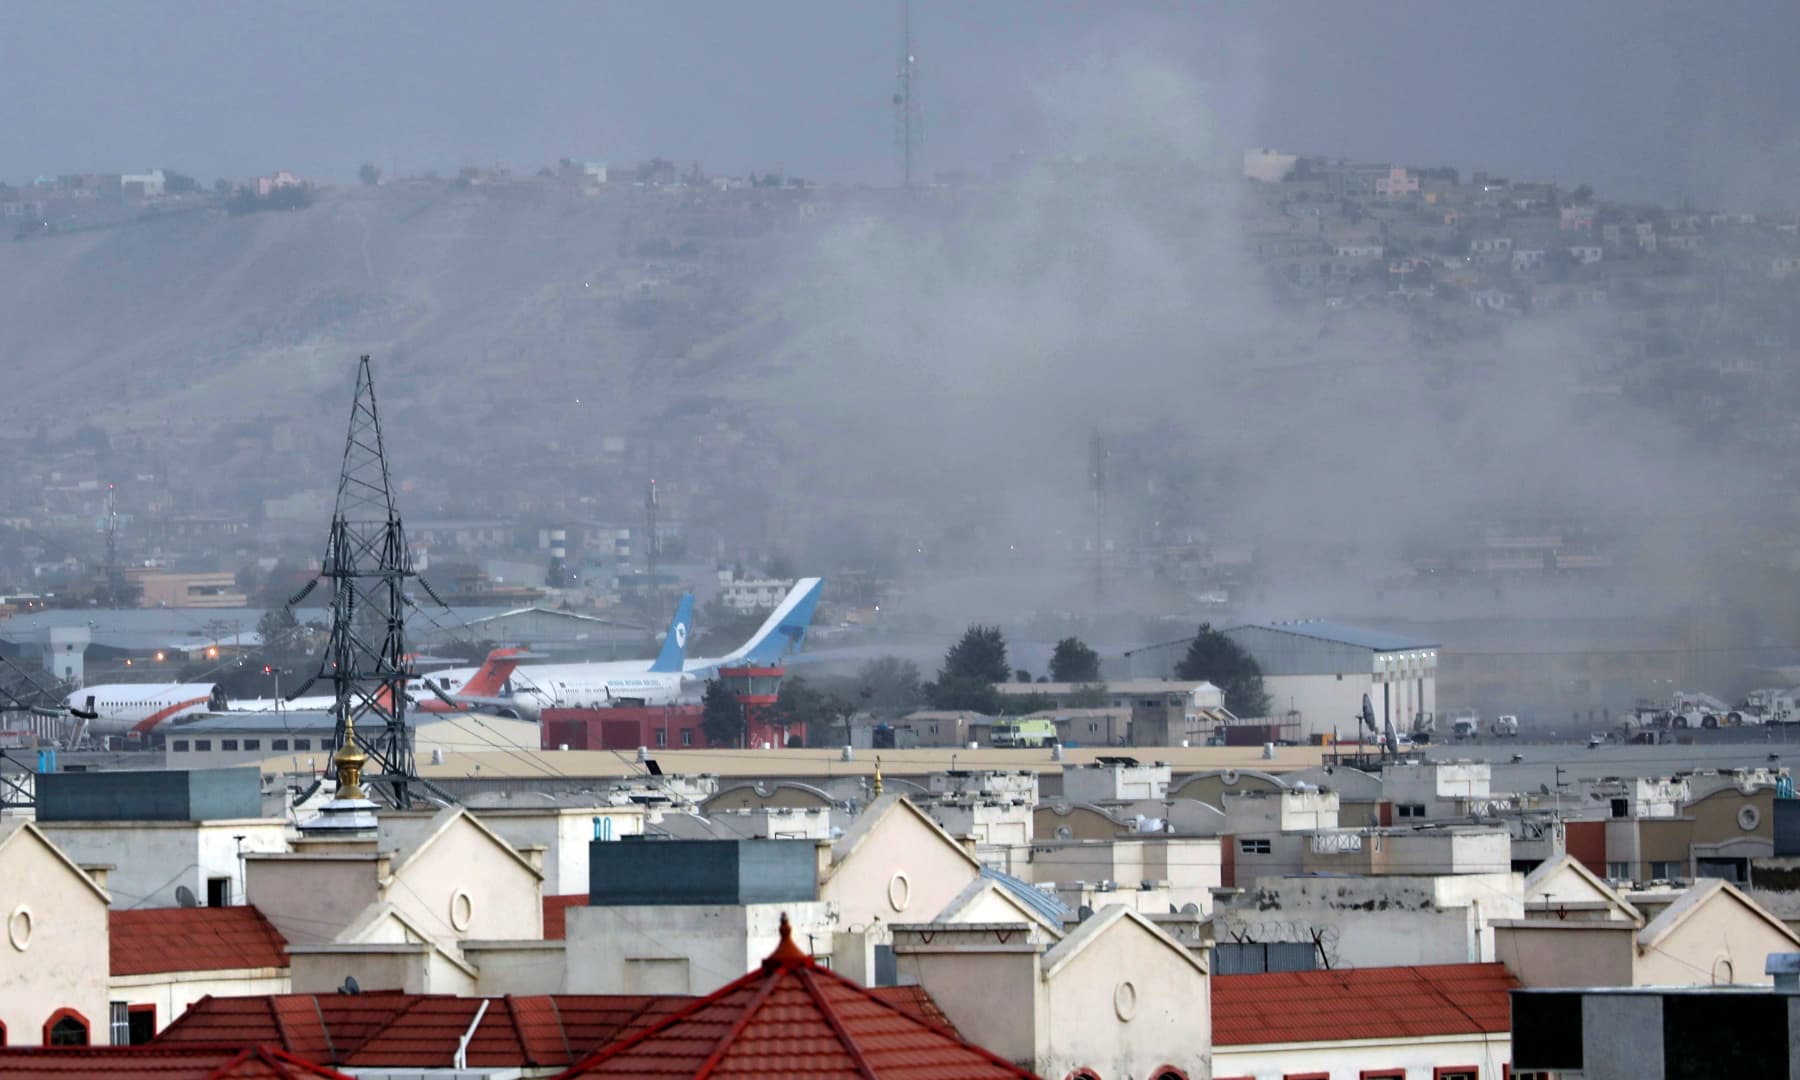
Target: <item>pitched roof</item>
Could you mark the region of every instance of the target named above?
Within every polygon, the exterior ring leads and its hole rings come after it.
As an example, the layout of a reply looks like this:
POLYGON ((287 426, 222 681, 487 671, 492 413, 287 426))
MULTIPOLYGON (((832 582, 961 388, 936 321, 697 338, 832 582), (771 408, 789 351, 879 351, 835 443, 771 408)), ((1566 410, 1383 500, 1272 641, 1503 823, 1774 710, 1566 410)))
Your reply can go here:
POLYGON ((634 1036, 618 1041, 576 1065, 563 1077, 860 1077, 905 1076, 912 1080, 994 1077, 1031 1077, 1030 1073, 924 1020, 816 963, 794 943, 784 915, 781 942, 758 968, 634 1036))
POLYGON ((113 910, 109 912, 110 970, 115 977, 193 971, 215 971, 288 967, 289 963, 284 938, 256 907, 247 906, 113 910))
POLYGON ((1605 903, 1611 906, 1628 920, 1641 924, 1645 917, 1620 894, 1577 859, 1566 853, 1556 859, 1543 862, 1525 878, 1525 898, 1528 915, 1533 895, 1543 896, 1546 890, 1540 887, 1566 872, 1585 884, 1605 903))
POLYGON ((1648 950, 1654 949, 1692 915, 1719 896, 1724 895, 1734 899, 1777 932, 1799 946, 1800 938, 1779 919, 1729 883, 1721 879, 1711 879, 1691 886, 1678 898, 1639 931, 1638 944, 1641 949, 1648 950))
POLYGON ((1368 649, 1375 652, 1386 652, 1436 648, 1438 643, 1385 630, 1320 619, 1246 624, 1228 629, 1226 633, 1239 629, 1260 629, 1368 649))
POLYGON ((1219 976, 1212 978, 1212 1016, 1214 1045, 1255 1045, 1508 1032, 1511 1021, 1509 991, 1521 984, 1500 963, 1353 969, 1219 976))
POLYGON ((946 844, 978 871, 982 864, 932 818, 902 795, 886 794, 872 801, 856 819, 849 830, 833 844, 831 850, 832 862, 823 876, 829 878, 835 875, 860 846, 872 835, 890 813, 900 812, 907 813, 941 838, 946 844))
POLYGON ((1120 922, 1134 923, 1203 975, 1207 966, 1190 950, 1140 913, 1122 904, 1109 904, 1094 915, 1082 921, 1077 928, 1045 952, 1042 961, 1043 976, 1048 979, 1053 977, 1076 957, 1120 922))
POLYGON ((64 1047, 0 1047, 0 1077, 16 1080, 77 1078, 101 1075, 126 1078, 142 1077, 156 1080, 244 1080, 249 1078, 350 1080, 343 1074, 272 1048, 211 1045, 166 1047, 150 1046, 64 1047))
POLYGON ((34 822, 16 819, 6 822, 0 822, 0 852, 23 835, 27 835, 48 850, 51 855, 69 869, 104 904, 111 904, 111 897, 87 873, 41 831, 34 822))
POLYGON ((542 896, 543 918, 543 941, 562 940, 566 938, 566 922, 567 912, 570 907, 587 906, 589 899, 589 894, 570 894, 572 895, 542 896))

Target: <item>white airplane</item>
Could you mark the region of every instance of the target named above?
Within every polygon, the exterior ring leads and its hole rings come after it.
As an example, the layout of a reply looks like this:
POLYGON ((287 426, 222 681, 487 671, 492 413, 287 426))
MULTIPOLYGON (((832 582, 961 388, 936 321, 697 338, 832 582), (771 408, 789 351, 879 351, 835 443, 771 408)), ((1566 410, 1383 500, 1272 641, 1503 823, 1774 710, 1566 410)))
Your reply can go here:
POLYGON ((225 707, 224 695, 215 683, 127 683, 123 684, 99 684, 82 688, 68 695, 64 702, 70 709, 95 714, 88 723, 91 734, 143 737, 163 723, 177 717, 220 711, 225 707))
MULTIPOLYGON (((438 681, 438 675, 429 676, 446 696, 459 703, 454 705, 437 696, 418 679, 408 681, 409 709, 414 712, 441 713, 456 711, 463 707, 457 691, 468 698, 471 707, 477 698, 487 698, 500 692, 518 664, 518 657, 524 654, 524 649, 494 649, 483 662, 465 681, 459 680, 454 687, 438 681)), ((327 711, 336 706, 336 695, 310 695, 291 699, 281 698, 236 699, 228 703, 227 712, 327 711)))
MULTIPOLYGON (((510 695, 491 700, 459 695, 463 699, 511 712, 522 719, 539 720, 545 708, 600 708, 618 705, 673 705, 691 694, 697 684, 713 677, 720 666, 774 664, 802 648, 823 583, 819 577, 800 580, 745 644, 722 657, 686 660, 685 645, 691 629, 692 597, 685 597, 656 660, 520 666, 512 675, 510 695)), ((432 677, 455 676, 460 672, 448 671, 432 677)))

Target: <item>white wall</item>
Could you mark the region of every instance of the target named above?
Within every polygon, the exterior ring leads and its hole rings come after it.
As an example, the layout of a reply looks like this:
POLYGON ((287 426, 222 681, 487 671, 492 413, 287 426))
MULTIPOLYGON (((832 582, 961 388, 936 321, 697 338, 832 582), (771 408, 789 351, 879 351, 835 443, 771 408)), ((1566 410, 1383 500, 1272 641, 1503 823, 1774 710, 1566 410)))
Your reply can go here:
POLYGON ((206 903, 208 878, 229 877, 232 904, 245 901, 244 866, 236 836, 243 835, 242 854, 280 852, 288 850, 287 826, 277 818, 200 822, 54 822, 40 826, 45 834, 75 862, 82 865, 111 864, 107 883, 115 906, 123 908, 177 906, 176 888, 186 885, 202 904, 206 903))
POLYGON ((777 947, 782 913, 791 920, 794 942, 816 956, 830 956, 837 919, 832 906, 822 902, 785 902, 743 906, 711 905, 578 906, 568 909, 565 953, 567 993, 614 994, 669 993, 706 994, 752 970, 777 947))
POLYGON ((44 1022, 64 1006, 79 1011, 88 1021, 91 1041, 101 1046, 109 1042, 107 980, 109 961, 107 904, 83 875, 64 864, 47 845, 21 827, 0 849, 0 1023, 4 1023, 8 1045, 39 1045, 44 1022))
POLYGON ((160 1031, 204 996, 234 997, 282 994, 291 992, 291 980, 287 969, 243 969, 245 970, 172 973, 113 977, 110 982, 110 1000, 155 1007, 156 1031, 160 1031))
POLYGON ((1407 1080, 1433 1080, 1434 1068, 1476 1065, 1482 1080, 1500 1080, 1503 1065, 1510 1064, 1510 1034, 1502 1034, 1445 1036, 1408 1040, 1379 1040, 1270 1046, 1213 1046, 1212 1076, 1218 1077, 1250 1077, 1254 1080, 1280 1080, 1290 1074, 1325 1074, 1332 1080, 1359 1080, 1364 1071, 1404 1069, 1407 1080))

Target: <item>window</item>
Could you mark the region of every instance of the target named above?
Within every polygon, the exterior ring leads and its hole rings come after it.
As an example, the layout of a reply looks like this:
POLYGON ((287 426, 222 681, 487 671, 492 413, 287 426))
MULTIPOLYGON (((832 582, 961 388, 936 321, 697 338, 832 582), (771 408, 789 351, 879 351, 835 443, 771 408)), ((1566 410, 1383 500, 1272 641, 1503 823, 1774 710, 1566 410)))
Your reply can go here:
POLYGON ((289 750, 289 742, 285 739, 273 739, 271 746, 272 750, 281 751, 289 750))
POLYGON ((1426 808, 1424 804, 1416 804, 1405 803, 1396 805, 1395 812, 1398 818, 1422 819, 1426 817, 1426 808))
POLYGON ((683 729, 681 732, 681 745, 685 747, 691 747, 693 744, 693 729, 683 729))
POLYGON ((1479 1066, 1469 1066, 1435 1067, 1433 1074, 1433 1080, 1479 1080, 1479 1066))
POLYGON ((1091 733, 1097 733, 1098 729, 1098 723, 1091 720, 1088 724, 1088 731, 1091 733))
POLYGON ((1330 1074, 1326 1072, 1313 1072, 1315 1073, 1291 1074, 1284 1074, 1282 1080, 1331 1080, 1330 1074))
POLYGON ((1244 854, 1261 854, 1265 855, 1271 853, 1271 841, 1265 837, 1258 839, 1240 839, 1239 844, 1240 852, 1244 854))
POLYGON ((129 1045, 143 1045, 151 1042, 156 1033, 156 1007, 152 1004, 133 1004, 128 1007, 128 1031, 129 1045))
POLYGON ((1630 880, 1632 876, 1631 871, 1631 864, 1627 862, 1608 862, 1606 866, 1607 878, 1613 880, 1630 880))
POLYGON ((667 730, 660 729, 655 732, 655 745, 659 747, 667 747, 667 730))
POLYGON ((1152 1080, 1190 1080, 1185 1072, 1172 1066, 1162 1066, 1151 1073, 1152 1080))
POLYGON ((1629 816, 1629 803, 1627 799, 1623 798, 1612 798, 1610 801, 1610 809, 1611 817, 1616 818, 1625 818, 1629 816))
POLYGON ((293 748, 297 751, 306 751, 312 749, 311 740, 303 738, 296 738, 293 744, 293 748))
POLYGON ((90 1044, 89 1033, 89 1024, 85 1016, 72 1009, 64 1008, 57 1011, 44 1023, 42 1043, 49 1046, 86 1046, 90 1044))
POLYGON ((221 749, 225 751, 234 751, 238 749, 238 741, 234 739, 225 739, 221 741, 221 749))
POLYGON ((256 750, 260 749, 260 739, 245 739, 243 742, 243 750, 256 750))
POLYGON ((112 1045, 128 1045, 130 1040, 129 1017, 129 1006, 126 1002, 114 1001, 109 1005, 110 1041, 112 1045))
POLYGON ((189 751, 189 740, 183 739, 173 740, 172 747, 173 752, 181 753, 189 751))
POLYGON ((1405 1080, 1405 1069, 1381 1069, 1379 1070, 1364 1070, 1359 1073, 1359 1080, 1405 1080))
POLYGON ((207 907, 224 907, 230 905, 230 887, 231 883, 229 877, 212 877, 207 879, 207 907))
POLYGON ((212 748, 211 740, 207 739, 198 739, 194 741, 194 748, 196 752, 209 752, 212 748))
POLYGON ((1652 879, 1667 880, 1681 879, 1686 876, 1684 863, 1677 861, 1652 861, 1651 866, 1651 875, 1652 879))

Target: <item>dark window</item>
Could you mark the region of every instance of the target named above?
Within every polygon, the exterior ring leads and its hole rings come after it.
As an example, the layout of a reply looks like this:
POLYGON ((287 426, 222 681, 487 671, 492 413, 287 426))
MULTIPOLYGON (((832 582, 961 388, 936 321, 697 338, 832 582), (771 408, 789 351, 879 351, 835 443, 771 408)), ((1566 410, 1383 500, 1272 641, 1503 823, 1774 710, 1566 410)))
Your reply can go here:
POLYGON ((189 749, 189 740, 183 739, 173 740, 172 748, 174 752, 187 752, 189 749))
POLYGON ((1240 839, 1239 844, 1240 852, 1244 854, 1271 854, 1271 841, 1265 838, 1261 839, 1240 839))
POLYGON ((207 907, 224 907, 230 905, 230 879, 225 877, 212 877, 207 880, 207 907))
POLYGON ((298 738, 294 740, 293 748, 297 751, 311 750, 311 739, 306 739, 298 738))
POLYGON ((88 1020, 73 1009, 64 1008, 57 1011, 44 1023, 43 1044, 51 1046, 86 1046, 90 1044, 88 1020))
POLYGON ((681 745, 685 747, 691 747, 693 744, 693 729, 683 729, 681 732, 681 745))
POLYGON ((256 750, 260 749, 260 739, 245 739, 243 742, 243 750, 256 750))
POLYGON ((1364 1070, 1359 1073, 1359 1080, 1405 1080, 1405 1070, 1379 1069, 1377 1070, 1364 1070))
POLYGON ((1612 818, 1624 818, 1629 816, 1629 804, 1627 799, 1623 798, 1614 798, 1610 800, 1611 814, 1612 818))
POLYGON ((225 751, 234 751, 238 749, 238 741, 234 739, 225 739, 221 741, 221 749, 225 751))
POLYGON ((1439 1067, 1434 1069, 1433 1080, 1480 1080, 1478 1066, 1454 1066, 1452 1067, 1439 1067))
POLYGON ((129 1045, 143 1045, 151 1042, 156 1033, 156 1009, 155 1005, 130 1005, 128 1017, 128 1033, 129 1045))
POLYGON ((659 747, 663 747, 667 746, 667 731, 660 729, 655 732, 655 745, 659 747))
POLYGON ((211 751, 212 747, 211 740, 207 739, 198 739, 194 741, 194 749, 198 752, 206 752, 211 751))
POLYGON ((1396 804, 1396 817, 1401 818, 1407 818, 1422 819, 1426 817, 1426 808, 1424 804, 1396 804))
POLYGON ((1725 1076, 1730 1077, 1784 1076, 1789 1066, 1787 1023, 1789 994, 1712 996, 1697 994, 1663 998, 1662 1023, 1665 1075, 1673 1077, 1725 1076))
POLYGON ((127 1002, 114 1001, 109 1004, 110 1038, 111 1045, 128 1045, 130 1038, 129 1015, 129 1006, 127 1002))
POLYGON ((271 746, 272 750, 281 751, 289 749, 289 742, 285 739, 273 739, 271 746))

